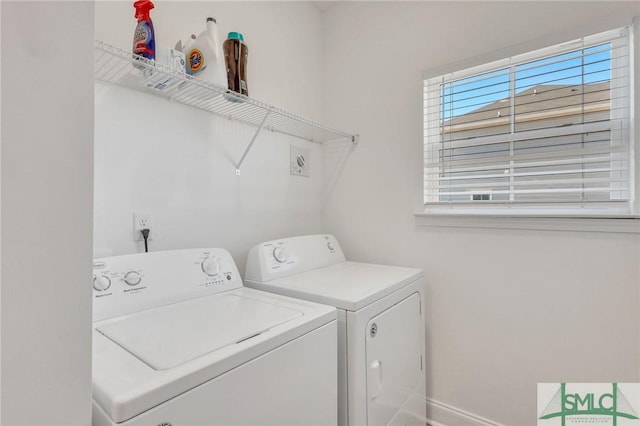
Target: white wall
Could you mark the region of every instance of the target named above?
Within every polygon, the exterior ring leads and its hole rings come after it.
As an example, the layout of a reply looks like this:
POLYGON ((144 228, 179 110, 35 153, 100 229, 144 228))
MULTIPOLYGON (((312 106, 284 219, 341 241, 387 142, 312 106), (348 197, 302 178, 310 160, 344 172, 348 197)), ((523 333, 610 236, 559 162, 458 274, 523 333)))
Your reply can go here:
MULTIPOLYGON (((154 250, 204 246, 223 247, 229 249, 243 272, 246 254, 251 246, 267 239, 300 234, 322 232, 322 158, 318 145, 270 132, 263 132, 248 155, 239 177, 235 173, 235 165, 253 134, 253 129, 214 117, 201 111, 111 85, 98 84, 96 90, 95 205, 94 247, 96 256, 113 255, 142 251, 142 245, 133 241, 133 212, 151 212, 155 223, 150 248, 154 250), (289 174, 289 144, 307 147, 312 151, 311 178, 297 177, 289 174)), ((307 2, 176 2, 158 1, 152 14, 158 45, 173 46, 178 39, 203 30, 207 15, 217 18, 220 38, 224 40, 228 31, 242 31, 249 48, 249 90, 252 97, 321 122, 322 29, 320 12, 307 2)), ((129 50, 135 23, 131 2, 98 2, 95 9, 96 39, 129 50)))
POLYGON ((536 383, 541 382, 640 381, 640 268, 640 238, 637 234, 418 227, 412 214, 420 210, 422 194, 422 71, 567 31, 574 27, 596 28, 612 14, 631 16, 640 14, 638 2, 352 2, 326 10, 324 20, 325 51, 324 62, 325 120, 338 128, 347 127, 359 133, 362 140, 349 161, 325 209, 325 231, 335 234, 350 259, 422 267, 428 280, 427 313, 428 397, 457 409, 508 425, 536 424, 536 383))
MULTIPOLYGON (((1 166, 2 158, 1 154, 2 148, 1 140, 2 118, 2 83, 1 85, 2 77, 2 55, 0 52, 0 391, 2 388, 2 329, 1 323, 2 313, 2 300, 1 296, 2 292, 2 267, 1 269, 2 261, 2 228, 1 224, 2 218, 2 206, 1 185, 2 179, 1 166)), ((0 48, 2 45, 2 2, 0 2, 0 48)), ((1 425, 2 413, 2 399, 0 396, 0 423, 1 425)))
POLYGON ((88 425, 91 417, 91 270, 93 182, 92 160, 93 152, 93 2, 13 2, 3 1, 1 21, 2 100, 1 216, 2 293, 1 308, 1 425, 88 425))
MULTIPOLYGON (((2 329, 1 323, 2 313, 2 267, 1 269, 2 261, 2 228, 1 224, 2 218, 2 208, 1 185, 2 179, 1 166, 2 158, 1 154, 2 148, 1 140, 2 118, 2 83, 1 85, 2 77, 2 54, 0 54, 0 391, 2 388, 2 329)), ((0 2, 0 48, 2 45, 2 2, 0 2)), ((1 425, 2 413, 2 399, 0 396, 0 423, 1 425)))

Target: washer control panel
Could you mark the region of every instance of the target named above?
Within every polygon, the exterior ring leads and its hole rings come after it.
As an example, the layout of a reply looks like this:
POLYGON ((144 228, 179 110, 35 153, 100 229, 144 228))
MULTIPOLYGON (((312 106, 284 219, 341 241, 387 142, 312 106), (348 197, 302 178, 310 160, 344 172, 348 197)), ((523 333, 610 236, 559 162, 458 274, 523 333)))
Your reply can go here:
POLYGON ((262 282, 307 271, 345 261, 344 255, 336 239, 331 235, 311 235, 270 241, 262 243, 252 248, 248 257, 245 279, 262 282))
POLYGON ((194 298, 222 292, 242 287, 242 282, 236 266, 230 254, 225 249, 211 248, 164 251, 118 256, 96 259, 93 266, 93 299, 94 321, 110 318, 194 298))

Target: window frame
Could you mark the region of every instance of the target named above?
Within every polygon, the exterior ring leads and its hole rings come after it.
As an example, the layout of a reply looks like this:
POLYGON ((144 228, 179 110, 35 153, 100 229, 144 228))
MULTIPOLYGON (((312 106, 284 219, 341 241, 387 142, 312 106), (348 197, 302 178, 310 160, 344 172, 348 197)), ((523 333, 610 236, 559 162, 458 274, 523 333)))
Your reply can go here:
MULTIPOLYGON (((429 131, 438 133, 440 126, 433 126, 428 122, 440 118, 440 94, 429 96, 423 102, 423 147, 424 153, 423 186, 423 211, 416 216, 432 215, 441 217, 446 215, 497 216, 507 215, 524 217, 549 218, 567 217, 576 218, 637 218, 637 169, 639 165, 635 152, 637 119, 634 115, 634 82, 637 78, 637 72, 634 68, 634 57, 638 55, 634 41, 637 36, 637 18, 632 24, 618 25, 613 29, 602 31, 590 36, 585 36, 535 49, 530 49, 523 53, 515 53, 494 61, 486 61, 476 58, 474 62, 483 62, 478 65, 462 67, 454 64, 447 66, 458 70, 446 72, 423 72, 423 100, 425 87, 435 81, 449 82, 503 69, 509 69, 509 78, 513 80, 516 67, 525 63, 581 49, 601 43, 612 43, 611 51, 619 47, 614 44, 621 41, 612 38, 612 34, 627 31, 628 56, 623 59, 627 61, 629 89, 611 86, 611 110, 617 110, 615 103, 628 102, 629 117, 625 118, 628 135, 629 177, 629 197, 622 202, 609 201, 596 204, 585 209, 584 203, 562 202, 519 202, 501 201, 493 203, 461 202, 452 203, 438 200, 437 190, 432 192, 430 201, 426 190, 428 138, 433 136, 429 131), (627 100, 623 101, 612 95, 614 91, 627 90, 627 100), (427 116, 427 108, 435 111, 427 116)), ((486 136, 488 138, 505 138, 513 150, 513 141, 559 133, 557 128, 516 132, 512 131, 504 135, 486 136)), ((589 131, 596 128, 613 132, 619 131, 626 126, 620 118, 611 117, 606 123, 588 123, 577 125, 570 132, 577 133, 575 129, 579 126, 582 132, 589 131)), ((616 66, 614 62, 617 58, 612 58, 611 71, 611 81, 618 81, 615 77, 616 66)), ((512 101, 514 96, 514 84, 509 88, 512 101)), ((510 127, 514 124, 510 118, 510 127)))

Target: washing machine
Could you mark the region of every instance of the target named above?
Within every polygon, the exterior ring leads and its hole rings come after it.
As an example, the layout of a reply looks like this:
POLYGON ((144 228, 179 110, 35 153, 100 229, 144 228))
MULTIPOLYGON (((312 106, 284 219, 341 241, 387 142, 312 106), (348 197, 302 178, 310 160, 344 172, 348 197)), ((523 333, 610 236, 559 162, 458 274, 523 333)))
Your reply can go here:
POLYGON ((161 426, 212 425, 329 425, 337 423, 337 325, 335 308, 244 287, 232 256, 223 249, 212 248, 155 252, 96 259, 93 266, 93 425, 146 425, 161 426))
POLYGON ((347 261, 336 239, 331 235, 312 235, 264 242, 252 248, 248 256, 245 277, 245 285, 261 290, 333 306, 338 309, 338 415, 340 425, 426 425, 426 408, 424 393, 426 378, 425 368, 424 273, 418 269, 362 263, 347 261), (415 410, 415 400, 422 401, 415 410))

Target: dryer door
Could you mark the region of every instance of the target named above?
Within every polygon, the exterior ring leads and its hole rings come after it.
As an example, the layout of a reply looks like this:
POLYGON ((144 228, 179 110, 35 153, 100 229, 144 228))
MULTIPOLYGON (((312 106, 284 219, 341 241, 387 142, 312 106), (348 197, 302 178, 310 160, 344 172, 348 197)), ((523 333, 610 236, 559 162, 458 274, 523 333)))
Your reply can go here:
POLYGON ((420 298, 418 293, 414 293, 371 319, 368 324, 366 331, 367 392, 367 411, 368 425, 387 425, 415 390, 419 387, 422 375, 422 355, 424 350, 422 346, 421 329, 420 298))

